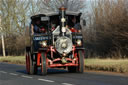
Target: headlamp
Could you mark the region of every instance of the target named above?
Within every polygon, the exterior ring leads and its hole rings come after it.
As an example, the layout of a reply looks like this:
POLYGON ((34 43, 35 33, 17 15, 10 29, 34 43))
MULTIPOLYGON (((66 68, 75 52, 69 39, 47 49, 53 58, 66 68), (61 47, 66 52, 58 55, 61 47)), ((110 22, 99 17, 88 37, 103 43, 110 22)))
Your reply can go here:
POLYGON ((81 40, 77 40, 76 42, 78 46, 81 46, 82 45, 82 41, 81 40))
POLYGON ((47 42, 45 41, 41 41, 40 44, 42 47, 47 47, 47 42))

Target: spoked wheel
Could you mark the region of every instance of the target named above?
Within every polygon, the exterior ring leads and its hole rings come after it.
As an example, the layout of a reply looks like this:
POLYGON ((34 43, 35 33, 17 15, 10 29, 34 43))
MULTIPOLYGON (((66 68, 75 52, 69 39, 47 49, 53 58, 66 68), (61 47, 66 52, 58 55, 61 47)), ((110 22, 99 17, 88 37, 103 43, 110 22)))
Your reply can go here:
POLYGON ((26 70, 29 75, 30 71, 30 65, 29 56, 30 56, 28 52, 26 52, 26 70))
MULTIPOLYGON (((37 68, 37 63, 38 62, 34 61, 33 62, 34 74, 37 74, 38 66, 37 68)), ((35 58, 36 58, 37 58, 36 54, 31 55, 35 58)), ((35 59, 35 60, 36 60, 37 59, 35 59)))
POLYGON ((26 51, 26 69, 28 74, 33 75, 35 72, 35 68, 33 67, 35 67, 33 63, 32 56, 29 50, 27 53, 26 51))
POLYGON ((78 51, 78 54, 79 58, 78 56, 79 60, 79 67, 78 72, 80 73, 84 73, 84 55, 83 51, 79 50, 81 51, 78 51))
POLYGON ((41 65, 42 63, 41 68, 41 75, 45 76, 47 73, 47 66, 46 57, 44 52, 42 52, 41 55, 41 65))

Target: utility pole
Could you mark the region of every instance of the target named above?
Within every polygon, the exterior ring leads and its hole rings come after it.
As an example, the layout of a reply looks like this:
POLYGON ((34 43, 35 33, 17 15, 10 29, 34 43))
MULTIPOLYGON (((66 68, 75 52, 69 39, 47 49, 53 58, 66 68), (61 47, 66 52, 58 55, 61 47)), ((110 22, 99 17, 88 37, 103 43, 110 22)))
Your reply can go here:
POLYGON ((2 44, 2 48, 3 56, 5 57, 6 56, 5 51, 5 45, 4 41, 3 30, 1 24, 1 15, 0 17, 0 28, 1 36, 2 44))

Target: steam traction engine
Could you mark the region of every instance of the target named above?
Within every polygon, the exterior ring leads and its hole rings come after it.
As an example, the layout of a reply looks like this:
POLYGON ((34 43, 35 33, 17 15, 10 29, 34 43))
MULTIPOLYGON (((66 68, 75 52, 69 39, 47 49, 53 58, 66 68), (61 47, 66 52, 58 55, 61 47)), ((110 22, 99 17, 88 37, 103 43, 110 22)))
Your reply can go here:
POLYGON ((37 20, 40 20, 41 22, 40 27, 44 27, 45 28, 45 32, 35 33, 32 36, 31 33, 31 25, 29 34, 30 32, 29 39, 26 41, 29 41, 29 43, 26 47, 26 69, 29 75, 30 74, 36 74, 38 69, 36 68, 41 67, 41 73, 42 75, 46 75, 47 73, 47 69, 50 68, 67 68, 69 72, 76 72, 83 73, 84 71, 84 54, 83 37, 81 31, 81 29, 75 29, 75 28, 70 26, 73 18, 77 19, 76 20, 76 23, 80 23, 80 19, 81 13, 74 12, 70 12, 66 11, 66 8, 62 7, 59 12, 45 14, 41 14, 35 15, 31 17, 31 21, 33 22, 37 20), (56 28, 52 30, 52 24, 53 24, 57 25, 53 27, 56 28))

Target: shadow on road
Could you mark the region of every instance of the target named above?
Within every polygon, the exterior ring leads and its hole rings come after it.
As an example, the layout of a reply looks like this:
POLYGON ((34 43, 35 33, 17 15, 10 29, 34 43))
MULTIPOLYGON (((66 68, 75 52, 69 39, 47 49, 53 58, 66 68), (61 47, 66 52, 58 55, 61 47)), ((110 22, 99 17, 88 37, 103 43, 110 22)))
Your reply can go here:
MULTIPOLYGON (((47 71, 48 73, 46 74, 50 75, 57 74, 61 74, 68 73, 68 71, 67 70, 59 69, 48 69, 47 71)), ((26 70, 17 70, 16 72, 24 74, 27 74, 26 70)), ((40 75, 41 73, 41 69, 38 69, 38 71, 37 75, 40 75)))

